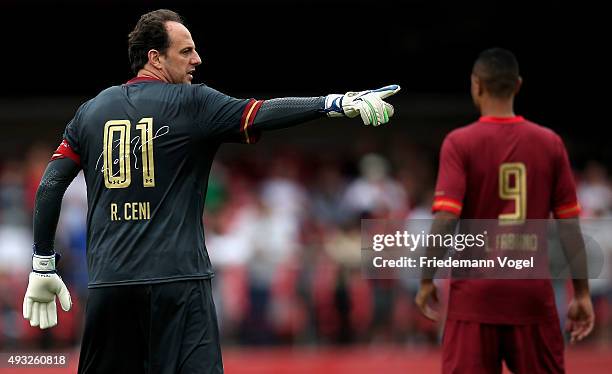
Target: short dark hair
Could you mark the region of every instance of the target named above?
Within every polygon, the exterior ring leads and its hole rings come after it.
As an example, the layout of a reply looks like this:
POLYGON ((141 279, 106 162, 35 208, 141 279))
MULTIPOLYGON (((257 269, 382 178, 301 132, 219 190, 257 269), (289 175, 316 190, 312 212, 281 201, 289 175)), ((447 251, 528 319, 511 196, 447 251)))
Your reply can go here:
POLYGON ((480 53, 473 67, 473 74, 479 77, 484 88, 492 97, 505 98, 511 97, 514 93, 519 79, 519 67, 518 62, 513 53, 508 50, 501 48, 491 48, 480 53))
POLYGON ((165 22, 172 21, 183 24, 183 20, 176 12, 165 9, 159 9, 145 14, 141 16, 134 29, 128 34, 128 53, 132 71, 136 74, 148 61, 148 50, 155 49, 164 54, 170 43, 167 31, 165 26, 165 22))

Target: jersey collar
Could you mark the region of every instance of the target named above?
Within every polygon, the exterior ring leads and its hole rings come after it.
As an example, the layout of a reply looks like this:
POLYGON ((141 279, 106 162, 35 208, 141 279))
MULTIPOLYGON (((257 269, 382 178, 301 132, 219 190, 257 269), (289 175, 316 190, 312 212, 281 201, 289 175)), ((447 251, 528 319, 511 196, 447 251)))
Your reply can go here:
POLYGON ((485 116, 483 116, 479 118, 479 122, 495 123, 502 124, 510 124, 522 122, 525 120, 523 116, 505 117, 485 116))
POLYGON ((126 82, 126 84, 131 84, 143 82, 156 82, 154 81, 160 82, 164 82, 159 79, 154 77, 146 76, 138 76, 136 77, 135 77, 126 82))

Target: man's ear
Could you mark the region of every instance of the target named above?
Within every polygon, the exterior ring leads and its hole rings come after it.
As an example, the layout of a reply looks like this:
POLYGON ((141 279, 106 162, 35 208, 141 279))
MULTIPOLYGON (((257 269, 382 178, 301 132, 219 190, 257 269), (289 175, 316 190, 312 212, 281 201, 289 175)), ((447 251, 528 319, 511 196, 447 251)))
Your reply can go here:
POLYGON ((519 76, 517 80, 517 81, 514 92, 515 95, 519 92, 522 85, 523 81, 521 76, 519 76))
POLYGON ((472 92, 478 96, 482 96, 483 92, 483 87, 480 80, 478 76, 472 73, 471 78, 472 92))
POLYGON ((148 51, 148 58, 149 64, 150 64, 157 69, 161 69, 162 67, 161 60, 160 62, 160 57, 161 55, 159 51, 154 49, 152 49, 148 51))

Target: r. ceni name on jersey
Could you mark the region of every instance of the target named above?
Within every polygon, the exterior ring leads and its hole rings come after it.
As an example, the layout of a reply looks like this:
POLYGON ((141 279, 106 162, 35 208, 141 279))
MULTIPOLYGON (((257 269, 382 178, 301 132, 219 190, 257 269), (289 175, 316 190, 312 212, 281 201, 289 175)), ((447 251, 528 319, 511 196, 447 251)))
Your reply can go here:
POLYGON ((118 209, 119 205, 116 203, 110 203, 110 217, 111 221, 119 221, 126 220, 124 221, 137 220, 149 220, 151 216, 150 202, 125 202, 121 213, 118 209))

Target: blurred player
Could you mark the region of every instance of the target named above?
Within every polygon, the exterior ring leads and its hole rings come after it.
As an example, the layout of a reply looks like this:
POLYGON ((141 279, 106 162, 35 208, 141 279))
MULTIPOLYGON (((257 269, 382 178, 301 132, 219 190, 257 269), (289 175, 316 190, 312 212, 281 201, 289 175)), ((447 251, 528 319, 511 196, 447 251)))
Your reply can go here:
MULTIPOLYGON (((579 205, 566 151, 562 141, 553 131, 535 124, 513 113, 513 100, 521 85, 517 60, 510 51, 495 48, 482 52, 474 64, 471 79, 471 95, 482 116, 477 122, 453 131, 445 139, 441 148, 440 164, 433 209, 435 216, 431 232, 452 233, 459 217, 463 219, 547 219, 553 212, 565 233, 574 233, 561 238, 565 250, 584 260, 584 246, 578 225, 579 205), (504 186, 518 189, 517 199, 501 194, 504 186)), ((556 311, 551 281, 544 279, 518 280, 456 280, 451 280, 447 318, 443 341, 443 373, 501 373, 503 360, 513 373, 564 373, 563 340, 556 311)), ((594 318, 587 279, 573 279, 574 297, 569 307, 567 325, 571 333, 571 342, 579 341, 589 334, 593 326, 594 318)), ((431 279, 423 279, 415 301, 426 317, 436 320, 438 315, 428 304, 429 300, 437 301, 436 288, 431 279)))
POLYGON ((212 267, 205 247, 202 220, 209 171, 218 146, 225 142, 255 143, 262 131, 285 127, 325 116, 360 116, 365 124, 378 125, 388 122, 394 108, 382 100, 400 89, 395 85, 376 90, 321 97, 244 100, 232 98, 202 84, 191 85, 194 73, 201 61, 189 32, 178 15, 170 10, 159 10, 143 15, 129 36, 129 55, 132 69, 137 76, 125 84, 108 88, 81 106, 66 128, 63 140, 47 167, 36 196, 33 267, 24 301, 24 318, 43 329, 57 325, 55 298, 56 294, 64 310, 70 309, 71 301, 66 287, 55 271, 54 237, 64 191, 79 171, 83 169, 88 189, 87 256, 90 288, 78 373, 206 373, 223 371, 216 317, 211 292, 212 267))

